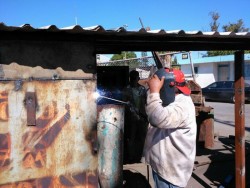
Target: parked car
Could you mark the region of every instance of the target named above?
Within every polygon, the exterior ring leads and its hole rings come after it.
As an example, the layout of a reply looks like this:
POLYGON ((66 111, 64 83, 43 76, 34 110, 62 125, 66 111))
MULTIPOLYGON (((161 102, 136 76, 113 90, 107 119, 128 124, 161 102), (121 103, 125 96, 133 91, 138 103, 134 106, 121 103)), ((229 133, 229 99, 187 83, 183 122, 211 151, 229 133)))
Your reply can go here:
MULTIPOLYGON (((234 81, 218 81, 211 84, 206 87, 202 88, 202 94, 205 98, 205 100, 221 101, 228 102, 235 102, 234 87, 234 81)), ((245 101, 250 101, 250 84, 246 83, 245 84, 245 101)))

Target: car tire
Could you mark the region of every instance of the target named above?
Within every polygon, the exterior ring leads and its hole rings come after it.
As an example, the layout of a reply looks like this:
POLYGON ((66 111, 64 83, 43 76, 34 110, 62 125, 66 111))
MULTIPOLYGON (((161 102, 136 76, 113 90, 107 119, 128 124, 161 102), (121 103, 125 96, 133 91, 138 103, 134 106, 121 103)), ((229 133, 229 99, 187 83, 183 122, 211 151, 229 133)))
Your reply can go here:
POLYGON ((232 99, 232 103, 235 103, 235 96, 233 96, 232 99))

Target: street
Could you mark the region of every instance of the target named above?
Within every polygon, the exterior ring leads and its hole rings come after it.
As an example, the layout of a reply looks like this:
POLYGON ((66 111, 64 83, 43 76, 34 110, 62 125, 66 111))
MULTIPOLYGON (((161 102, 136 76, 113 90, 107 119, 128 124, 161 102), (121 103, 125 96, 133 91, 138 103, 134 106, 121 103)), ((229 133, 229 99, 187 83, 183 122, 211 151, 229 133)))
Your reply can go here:
MULTIPOLYGON (((235 135, 235 113, 234 104, 230 103, 216 102, 207 102, 206 100, 205 105, 205 106, 209 106, 213 107, 214 111, 214 132, 215 136, 224 136, 235 135)), ((246 140, 250 140, 250 115, 249 117, 250 111, 250 104, 245 104, 245 127, 246 131, 245 132, 246 140)))

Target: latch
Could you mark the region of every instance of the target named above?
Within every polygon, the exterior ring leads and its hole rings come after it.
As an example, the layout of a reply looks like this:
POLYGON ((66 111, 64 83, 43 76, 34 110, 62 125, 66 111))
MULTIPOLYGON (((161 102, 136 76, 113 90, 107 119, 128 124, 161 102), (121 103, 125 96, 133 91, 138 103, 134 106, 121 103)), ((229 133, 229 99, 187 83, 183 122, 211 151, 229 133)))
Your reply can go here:
POLYGON ((36 124, 36 107, 37 105, 36 96, 35 92, 26 92, 25 99, 24 103, 25 103, 26 108, 27 112, 27 125, 30 126, 35 126, 36 124))

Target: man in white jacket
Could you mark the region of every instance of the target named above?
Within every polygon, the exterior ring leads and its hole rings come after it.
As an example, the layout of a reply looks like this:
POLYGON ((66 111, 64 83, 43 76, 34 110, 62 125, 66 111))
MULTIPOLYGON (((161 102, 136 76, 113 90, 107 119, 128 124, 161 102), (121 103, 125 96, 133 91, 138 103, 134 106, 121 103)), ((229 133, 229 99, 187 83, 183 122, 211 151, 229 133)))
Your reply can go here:
POLYGON ((147 97, 146 111, 150 125, 148 129, 145 143, 144 152, 146 163, 150 164, 153 171, 153 177, 155 182, 156 188, 166 188, 185 187, 190 179, 193 169, 196 152, 196 136, 197 128, 196 123, 195 108, 190 96, 191 90, 186 86, 184 74, 179 70, 173 70, 175 93, 175 100, 167 106, 163 107, 161 98, 160 97, 160 90, 164 83, 164 78, 159 78, 155 74, 148 82, 149 90, 150 92, 147 97))

